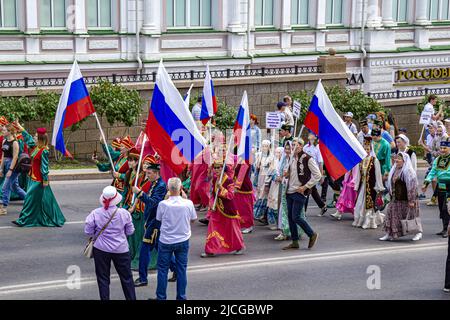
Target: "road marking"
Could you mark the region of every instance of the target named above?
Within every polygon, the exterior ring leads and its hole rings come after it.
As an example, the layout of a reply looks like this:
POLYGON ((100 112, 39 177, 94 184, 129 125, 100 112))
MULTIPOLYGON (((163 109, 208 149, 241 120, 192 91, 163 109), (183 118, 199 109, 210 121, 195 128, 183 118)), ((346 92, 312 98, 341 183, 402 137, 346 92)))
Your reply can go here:
MULTIPOLYGON (((263 267, 291 263, 301 263, 335 259, 357 258, 385 254, 394 254, 417 251, 430 250, 441 250, 447 247, 447 243, 437 242, 425 244, 409 244, 375 248, 368 248, 353 250, 331 252, 319 253, 305 253, 283 257, 253 259, 230 262, 220 263, 201 264, 188 267, 188 274, 215 272, 222 270, 240 269, 244 267, 263 267)), ((67 280, 56 280, 54 281, 38 282, 0 287, 0 296, 10 294, 15 294, 64 288, 67 288, 67 280)), ((80 278, 80 286, 97 284, 96 278, 92 277, 80 278)), ((118 281, 119 279, 117 275, 111 275, 111 281, 118 281)), ((156 279, 157 274, 153 273, 148 275, 152 280, 156 279)))

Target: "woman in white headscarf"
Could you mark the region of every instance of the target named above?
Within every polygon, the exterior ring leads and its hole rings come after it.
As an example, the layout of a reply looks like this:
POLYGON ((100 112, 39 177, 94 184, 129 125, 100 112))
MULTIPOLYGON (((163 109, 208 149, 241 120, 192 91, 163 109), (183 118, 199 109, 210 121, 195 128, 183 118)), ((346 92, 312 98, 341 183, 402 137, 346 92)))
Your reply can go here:
POLYGON ((399 134, 395 139, 395 141, 397 149, 397 153, 402 152, 407 153, 409 156, 411 161, 412 167, 415 172, 417 172, 417 159, 416 155, 414 151, 410 149, 410 140, 403 134, 399 134))
MULTIPOLYGON (((395 163, 390 172, 387 184, 388 189, 391 196, 391 202, 389 203, 383 229, 387 233, 379 240, 383 241, 396 239, 404 235, 403 234, 401 220, 419 218, 418 184, 416 172, 413 169, 411 160, 408 154, 404 152, 399 152, 395 160, 395 163)), ((414 236, 413 241, 417 241, 422 239, 422 232, 419 232, 414 236)))
POLYGON ((279 171, 279 167, 281 162, 281 158, 284 151, 284 147, 279 147, 275 149, 275 154, 271 172, 270 174, 271 178, 271 183, 268 195, 268 200, 267 204, 268 208, 267 215, 269 225, 271 230, 276 230, 278 229, 277 225, 278 215, 280 188, 280 182, 277 178, 281 176, 282 172, 279 171))
POLYGON ((262 151, 258 154, 255 165, 258 177, 258 182, 256 188, 256 202, 254 206, 254 218, 259 221, 265 225, 268 225, 267 218, 267 205, 269 189, 270 187, 271 177, 270 173, 273 166, 274 157, 271 151, 271 142, 268 140, 262 140, 262 151))

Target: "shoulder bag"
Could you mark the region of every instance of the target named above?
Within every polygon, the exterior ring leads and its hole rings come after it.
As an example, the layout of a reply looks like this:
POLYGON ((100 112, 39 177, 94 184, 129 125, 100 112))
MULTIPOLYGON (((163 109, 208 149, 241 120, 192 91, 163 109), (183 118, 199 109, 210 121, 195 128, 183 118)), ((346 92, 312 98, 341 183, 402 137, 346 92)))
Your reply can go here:
POLYGON ((119 208, 116 208, 116 209, 108 221, 97 235, 97 236, 89 238, 88 242, 82 254, 88 258, 93 258, 93 252, 94 244, 95 242, 98 238, 104 231, 110 223, 114 217, 117 212, 119 208))

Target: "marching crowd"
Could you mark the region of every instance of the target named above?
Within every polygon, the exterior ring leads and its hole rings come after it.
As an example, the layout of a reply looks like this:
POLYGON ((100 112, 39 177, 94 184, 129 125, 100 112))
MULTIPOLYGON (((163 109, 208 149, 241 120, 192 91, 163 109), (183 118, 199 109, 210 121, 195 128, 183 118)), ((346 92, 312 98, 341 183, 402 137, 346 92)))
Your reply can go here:
MULTIPOLYGON (((177 299, 186 299, 186 273, 192 222, 197 219, 197 212, 206 214, 199 222, 208 225, 202 257, 207 258, 222 254, 243 254, 245 250, 244 235, 255 231, 255 222, 273 229, 275 241, 291 241, 282 250, 294 250, 300 247, 300 239, 306 234, 309 250, 317 244, 319 234, 307 219, 308 205, 312 198, 320 209, 319 215, 324 217, 331 208, 336 210, 329 217, 340 221, 345 214, 353 217, 352 227, 366 229, 382 228, 385 234, 380 240, 385 241, 411 235, 413 241, 422 240, 423 232, 420 217, 419 199, 423 198, 427 188, 431 184, 434 193, 427 205, 438 205, 443 227, 437 235, 448 238, 449 213, 447 207, 447 197, 450 190, 450 140, 447 134, 450 125, 441 112, 433 115, 420 144, 424 147, 430 167, 422 186, 417 179, 417 154, 411 149, 406 130, 389 123, 382 112, 369 115, 356 126, 351 112, 344 113, 343 120, 348 128, 367 153, 367 157, 339 179, 333 180, 326 169, 318 138, 312 133, 308 133, 306 142, 293 131, 292 99, 288 96, 277 104, 283 123, 277 140, 263 140, 256 115, 250 117, 253 161, 250 165, 238 158, 235 151, 229 152, 222 131, 204 126, 199 120, 198 104, 192 110, 192 115, 209 145, 181 175, 176 175, 167 164, 162 161, 145 136, 145 129, 134 143, 129 136, 114 139, 111 144, 101 140, 105 156, 110 155, 112 162, 100 161, 96 154, 92 158, 99 170, 113 173, 112 184, 104 189, 100 199, 101 207, 93 211, 86 219, 85 234, 95 238, 93 255, 101 299, 109 299, 110 266, 113 261, 120 278, 125 297, 131 300, 135 299, 135 287, 148 286, 148 269, 158 269, 156 299, 166 299, 167 281, 177 281, 177 299), (326 203, 329 186, 334 193, 330 203, 326 203), (132 270, 139 270, 139 278, 133 279, 132 270), (168 270, 172 270, 172 277, 168 280, 168 270)), ((33 138, 17 121, 10 123, 1 116, 2 140, 2 157, 0 174, 2 186, 0 215, 6 215, 11 196, 25 200, 19 218, 13 222, 18 226, 62 226, 65 220, 48 183, 48 147, 46 130, 40 127, 33 138)), ((450 261, 447 260, 446 292, 450 291, 450 261)), ((436 102, 436 97, 430 96, 429 102, 432 107, 436 102)))

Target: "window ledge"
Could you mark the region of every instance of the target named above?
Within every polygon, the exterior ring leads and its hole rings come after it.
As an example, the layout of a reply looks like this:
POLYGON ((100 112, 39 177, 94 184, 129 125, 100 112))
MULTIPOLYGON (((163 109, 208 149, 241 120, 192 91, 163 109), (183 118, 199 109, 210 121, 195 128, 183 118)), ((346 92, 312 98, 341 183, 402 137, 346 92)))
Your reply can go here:
POLYGON ((222 33, 227 31, 214 30, 216 29, 210 28, 175 28, 173 29, 168 29, 164 32, 161 33, 164 34, 177 34, 196 33, 222 33))

